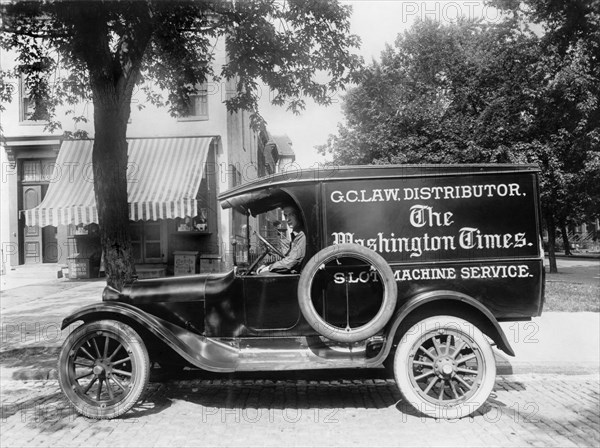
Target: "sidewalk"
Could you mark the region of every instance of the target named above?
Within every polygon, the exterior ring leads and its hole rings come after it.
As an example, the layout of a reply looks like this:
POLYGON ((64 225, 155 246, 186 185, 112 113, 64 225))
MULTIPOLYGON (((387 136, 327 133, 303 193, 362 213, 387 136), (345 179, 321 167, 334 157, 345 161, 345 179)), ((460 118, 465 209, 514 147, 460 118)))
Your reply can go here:
MULTIPOLYGON (((575 259, 579 258, 584 259, 596 259, 600 260, 600 253, 596 252, 574 252, 570 255, 566 256, 564 252, 556 252, 555 254, 557 258, 570 259, 575 259)), ((545 255, 545 256, 546 260, 548 257, 547 251, 545 255)))
POLYGON ((101 293, 106 284, 104 279, 84 280, 74 281, 56 278, 49 281, 37 281, 24 282, 22 278, 20 283, 29 283, 24 285, 11 287, 0 292, 0 304, 1 310, 0 325, 0 381, 15 379, 44 379, 56 377, 56 363, 60 347, 64 339, 69 333, 69 328, 61 332, 60 328, 63 319, 78 308, 101 300, 101 293))
POLYGON ((502 328, 515 353, 516 357, 510 357, 496 350, 498 374, 508 375, 512 374, 535 373, 586 374, 600 372, 600 313, 586 312, 547 312, 529 322, 509 322, 501 323, 502 328))
POLYGON ((0 291, 4 291, 32 284, 52 282, 58 278, 59 265, 55 263, 50 264, 42 263, 44 264, 28 265, 23 265, 8 269, 5 274, 0 276, 0 291))

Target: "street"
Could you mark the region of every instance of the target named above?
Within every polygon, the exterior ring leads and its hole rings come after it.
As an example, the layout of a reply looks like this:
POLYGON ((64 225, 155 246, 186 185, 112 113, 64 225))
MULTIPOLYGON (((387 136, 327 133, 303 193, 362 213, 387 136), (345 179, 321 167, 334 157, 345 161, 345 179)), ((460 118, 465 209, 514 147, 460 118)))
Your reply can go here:
POLYGON ((600 441, 598 423, 598 375, 522 375, 498 377, 494 394, 482 411, 472 417, 456 421, 435 420, 417 415, 402 404, 393 380, 358 378, 324 379, 311 375, 304 379, 288 379, 283 374, 281 379, 194 379, 151 384, 146 399, 123 418, 107 421, 95 421, 76 415, 67 404, 55 381, 39 381, 5 385, 2 408, 2 446, 333 446, 561 446, 597 446, 600 441))
MULTIPOLYGON (((57 354, 64 335, 58 329, 62 318, 72 310, 99 299, 104 281, 70 282, 63 279, 45 280, 24 279, 2 289, 2 353, 1 389, 2 428, 0 443, 3 447, 24 446, 418 446, 598 446, 600 439, 599 313, 570 313, 548 312, 530 322, 502 323, 503 328, 517 355, 512 359, 496 351, 498 374, 493 394, 484 407, 471 417, 456 421, 436 420, 422 416, 403 403, 393 380, 381 370, 361 370, 252 373, 229 375, 186 370, 178 377, 169 379, 154 372, 144 399, 122 418, 108 421, 95 421, 76 414, 59 389, 55 367, 57 354)), ((569 275, 597 285, 598 260, 561 260, 559 266, 560 273, 548 276, 547 281, 559 281, 569 275)))

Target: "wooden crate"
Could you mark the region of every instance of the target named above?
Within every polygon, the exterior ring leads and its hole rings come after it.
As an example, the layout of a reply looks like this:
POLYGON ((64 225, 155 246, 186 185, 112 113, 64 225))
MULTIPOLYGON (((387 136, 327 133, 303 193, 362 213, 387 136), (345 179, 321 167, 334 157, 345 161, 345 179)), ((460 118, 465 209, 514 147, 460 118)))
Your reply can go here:
POLYGON ((91 278, 90 264, 90 260, 87 258, 68 258, 69 279, 87 279, 91 278))
POLYGON ((198 273, 198 251, 174 251, 174 275, 177 276, 193 275, 198 273))
POLYGON ((209 258, 200 256, 200 273, 214 273, 223 272, 222 264, 220 258, 211 257, 209 258))

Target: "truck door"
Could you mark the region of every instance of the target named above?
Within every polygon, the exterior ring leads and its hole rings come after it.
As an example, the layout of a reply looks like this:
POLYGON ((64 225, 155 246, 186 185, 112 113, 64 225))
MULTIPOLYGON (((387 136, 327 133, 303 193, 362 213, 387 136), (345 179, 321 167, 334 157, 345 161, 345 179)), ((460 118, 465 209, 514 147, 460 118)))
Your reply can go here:
POLYGON ((243 277, 245 325, 251 330, 258 331, 288 330, 295 326, 300 318, 300 311, 297 296, 297 290, 299 278, 299 274, 276 274, 271 275, 249 276, 243 277))

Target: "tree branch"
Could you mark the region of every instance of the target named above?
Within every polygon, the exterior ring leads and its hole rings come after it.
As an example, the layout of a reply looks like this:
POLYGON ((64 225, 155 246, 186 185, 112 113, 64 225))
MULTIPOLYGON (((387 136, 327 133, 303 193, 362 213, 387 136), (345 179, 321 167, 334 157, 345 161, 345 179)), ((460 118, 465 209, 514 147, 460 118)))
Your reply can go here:
POLYGON ((45 39, 54 38, 64 38, 71 37, 71 35, 67 33, 37 33, 21 30, 17 31, 3 26, 0 28, 0 32, 13 34, 19 36, 25 36, 35 38, 45 39))

